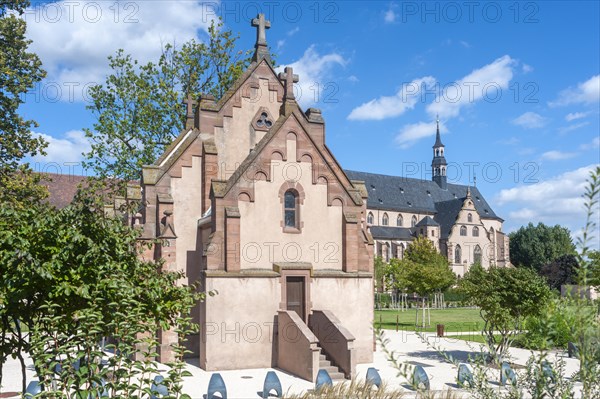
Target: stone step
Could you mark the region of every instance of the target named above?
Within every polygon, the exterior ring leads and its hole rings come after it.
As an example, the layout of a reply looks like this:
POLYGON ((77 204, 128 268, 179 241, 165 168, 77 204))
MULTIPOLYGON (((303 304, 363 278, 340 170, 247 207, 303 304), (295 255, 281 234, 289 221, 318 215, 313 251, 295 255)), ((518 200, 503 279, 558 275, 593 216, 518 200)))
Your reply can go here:
POLYGON ((326 360, 326 356, 324 354, 320 353, 319 358, 321 360, 326 360))
POLYGON ((326 368, 332 366, 330 361, 328 360, 320 360, 319 364, 319 368, 326 368))
POLYGON ((344 374, 338 371, 339 372, 329 372, 329 374, 332 380, 337 382, 340 381, 345 381, 345 377, 344 374))
POLYGON ((340 373, 338 367, 330 365, 331 366, 321 367, 319 368, 327 371, 332 378, 333 380, 333 374, 341 374, 343 379, 343 374, 340 373))

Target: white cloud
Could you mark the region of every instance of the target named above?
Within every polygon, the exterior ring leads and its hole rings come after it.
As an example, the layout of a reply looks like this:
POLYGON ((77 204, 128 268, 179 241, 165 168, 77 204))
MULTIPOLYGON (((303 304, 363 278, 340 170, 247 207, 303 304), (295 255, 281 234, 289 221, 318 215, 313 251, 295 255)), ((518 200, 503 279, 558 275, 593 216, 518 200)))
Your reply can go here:
POLYGON ((522 66, 522 70, 525 74, 533 71, 534 69, 533 67, 527 64, 523 64, 522 66))
POLYGON ((541 128, 546 125, 547 119, 538 114, 534 112, 527 112, 510 121, 515 125, 520 126, 527 129, 541 128))
POLYGON ((552 107, 559 106, 563 106, 571 104, 590 104, 600 102, 600 75, 595 75, 586 81, 577 84, 577 88, 570 87, 560 92, 557 100, 548 103, 552 107))
POLYGON ((102 83, 109 70, 107 58, 121 48, 143 63, 157 59, 161 52, 161 45, 171 43, 179 45, 192 38, 196 38, 199 30, 206 31, 214 14, 207 12, 207 4, 196 2, 178 2, 170 1, 148 2, 100 2, 83 0, 78 2, 66 1, 40 4, 30 7, 25 15, 25 19, 32 22, 27 24, 27 37, 33 41, 31 49, 39 55, 48 74, 46 81, 59 84, 66 89, 70 87, 82 87, 87 84, 102 83))
POLYGON ((590 112, 577 112, 573 113, 569 113, 565 116, 565 120, 570 122, 571 121, 583 118, 590 114, 588 113, 590 112))
MULTIPOLYGON (((513 208, 508 213, 508 223, 513 224, 525 224, 529 222, 536 224, 540 222, 550 225, 560 224, 570 229, 573 234, 577 236, 585 221, 584 200, 581 196, 584 192, 589 174, 597 165, 589 165, 551 178, 534 184, 525 185, 503 190, 496 196, 495 201, 499 205, 513 208)), ((598 238, 598 230, 594 234, 598 238)))
POLYGON ((513 69, 517 62, 509 56, 506 55, 497 59, 491 63, 473 71, 458 81, 451 84, 446 85, 439 96, 427 108, 427 112, 431 115, 439 114, 443 118, 450 118, 458 116, 462 107, 472 104, 482 99, 489 98, 491 102, 499 95, 498 90, 506 90, 513 76, 513 69))
POLYGON ((348 117, 349 120, 380 120, 401 115, 406 111, 413 108, 419 99, 424 88, 430 88, 435 84, 435 80, 432 76, 427 76, 422 78, 416 79, 409 83, 405 83, 394 96, 384 96, 362 104, 352 110, 348 117))
POLYGON ((384 22, 388 23, 392 23, 396 21, 397 15, 391 8, 387 10, 384 15, 384 22))
POLYGON ((566 126, 567 127, 562 127, 558 129, 559 133, 563 134, 579 129, 588 125, 589 125, 589 122, 580 122, 582 123, 578 123, 566 126))
POLYGON ((354 75, 350 75, 348 78, 349 81, 353 83, 359 82, 359 78, 354 75))
POLYGON ((571 152, 566 152, 554 150, 550 151, 548 151, 543 153, 541 157, 546 160, 552 161, 569 159, 574 157, 578 154, 571 152))
POLYGON ((44 156, 40 155, 33 157, 33 160, 37 162, 55 162, 60 164, 80 162, 83 158, 82 153, 87 152, 91 149, 90 143, 86 137, 84 132, 79 130, 73 130, 65 133, 62 138, 56 138, 47 134, 37 132, 33 132, 33 136, 41 137, 48 143, 48 147, 44 151, 48 154, 44 156))
MULTIPOLYGON (((403 127, 398 135, 396 136, 395 141, 401 148, 405 149, 411 146, 421 139, 436 135, 436 122, 419 122, 414 124, 408 124, 403 127)), ((440 123, 440 133, 446 133, 448 130, 444 124, 440 123)))
POLYGON ((467 48, 471 48, 471 45, 466 41, 462 40, 459 42, 463 47, 467 48))
POLYGON ((278 67, 276 72, 282 72, 286 66, 292 67, 295 74, 299 75, 299 83, 295 84, 295 93, 296 99, 303 108, 320 102, 327 103, 336 100, 336 95, 338 88, 339 81, 331 78, 331 71, 337 66, 345 66, 347 62, 340 54, 334 52, 329 54, 321 55, 315 50, 315 45, 311 45, 299 60, 289 64, 278 67))
POLYGON ((600 148, 600 137, 596 137, 589 143, 583 144, 579 147, 583 150, 595 149, 600 148))
POLYGON ((301 27, 297 26, 296 27, 288 31, 287 34, 288 36, 292 36, 299 32, 301 27))

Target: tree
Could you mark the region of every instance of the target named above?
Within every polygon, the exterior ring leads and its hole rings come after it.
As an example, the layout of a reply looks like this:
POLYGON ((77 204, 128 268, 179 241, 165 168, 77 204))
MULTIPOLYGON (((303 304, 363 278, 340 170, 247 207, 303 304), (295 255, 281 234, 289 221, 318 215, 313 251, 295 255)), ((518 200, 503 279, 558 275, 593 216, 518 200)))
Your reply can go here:
POLYGON ((595 287, 600 290, 600 251, 596 250, 592 250, 587 254, 589 261, 589 272, 590 276, 589 283, 591 286, 595 287))
POLYGON ((402 291, 407 290, 411 292, 415 292, 422 296, 438 291, 446 290, 456 282, 456 277, 450 268, 447 259, 437 251, 430 240, 424 237, 419 237, 410 244, 404 253, 404 257, 402 260, 396 259, 392 259, 386 269, 385 275, 387 284, 395 289, 402 291))
POLYGON ((104 85, 93 86, 89 91, 93 103, 87 107, 98 117, 92 129, 83 129, 91 142, 91 150, 85 154, 85 166, 91 168, 100 177, 116 177, 125 181, 138 179, 142 165, 153 163, 171 143, 185 126, 186 108, 182 103, 189 93, 195 100, 202 94, 211 93, 219 99, 250 63, 249 53, 234 50, 238 37, 218 23, 213 23, 209 29, 208 43, 199 43, 194 40, 187 42, 177 49, 170 45, 165 46, 158 62, 141 65, 123 50, 108 58, 112 73, 108 76, 104 85))
MULTIPOLYGON (((155 356, 155 332, 160 329, 177 328, 184 336, 192 307, 200 297, 193 288, 179 284, 183 273, 162 271, 160 263, 142 260, 140 254, 139 232, 123 224, 121 219, 106 217, 103 212, 103 202, 99 197, 85 195, 80 192, 71 206, 57 210, 46 204, 40 204, 25 208, 6 206, 0 207, 0 321, 3 325, 0 340, 0 355, 3 365, 7 355, 19 357, 24 371, 23 352, 30 353, 34 361, 37 375, 46 387, 55 386, 66 396, 73 385, 87 389, 82 397, 100 397, 98 381, 104 379, 114 396, 130 397, 131 392, 149 388, 149 376, 156 368, 150 360, 155 356), (113 337, 113 356, 108 357, 107 367, 101 367, 104 354, 99 347, 100 337, 113 337), (135 353, 146 356, 147 361, 132 362, 128 359, 135 353), (54 367, 61 355, 62 370, 56 377, 54 367), (71 365, 76 362, 85 362, 86 366, 76 370, 71 365), (137 388, 126 381, 133 378, 142 382, 137 388)), ((175 387, 174 381, 182 376, 173 375, 167 382, 175 387)), ((171 365, 181 371, 180 363, 171 365)), ((26 378, 23 373, 23 390, 26 378)))
POLYGON ((431 293, 435 291, 442 291, 453 285, 456 281, 456 277, 450 268, 447 259, 436 250, 431 240, 424 237, 419 237, 410 244, 405 252, 404 260, 407 270, 407 275, 406 277, 408 290, 415 292, 423 296, 431 293))
POLYGON ((568 229, 557 225, 550 227, 542 223, 535 226, 530 222, 526 227, 522 227, 517 231, 510 234, 510 257, 513 264, 520 267, 531 267, 539 272, 543 266, 552 262, 562 255, 575 255, 575 247, 573 243, 568 229))
POLYGON ((0 57, 0 203, 10 202, 14 204, 31 199, 35 201, 44 197, 44 190, 38 187, 36 177, 32 175, 27 165, 19 165, 23 158, 27 156, 42 153, 46 143, 39 137, 34 137, 30 128, 38 125, 32 120, 26 120, 18 113, 20 105, 24 102, 22 96, 37 82, 44 78, 45 74, 41 66, 41 62, 36 54, 27 51, 31 41, 25 39, 26 23, 20 16, 28 5, 28 1, 13 0, 0 2, 0 47, 2 51, 0 57))
POLYGON ((497 267, 493 266, 486 270, 479 265, 473 265, 460 282, 459 288, 467 297, 470 302, 480 308, 481 316, 485 323, 483 330, 493 359, 498 360, 504 356, 514 336, 522 330, 522 324, 526 317, 539 315, 544 309, 551 296, 551 292, 544 279, 529 268, 517 268, 497 267), (495 337, 496 332, 500 333, 500 338, 495 337))
POLYGON ((540 275, 546 278, 550 287, 559 291, 560 291, 562 285, 567 285, 576 284, 577 272, 578 267, 579 267, 576 256, 570 254, 561 256, 550 263, 543 266, 540 271, 540 275))

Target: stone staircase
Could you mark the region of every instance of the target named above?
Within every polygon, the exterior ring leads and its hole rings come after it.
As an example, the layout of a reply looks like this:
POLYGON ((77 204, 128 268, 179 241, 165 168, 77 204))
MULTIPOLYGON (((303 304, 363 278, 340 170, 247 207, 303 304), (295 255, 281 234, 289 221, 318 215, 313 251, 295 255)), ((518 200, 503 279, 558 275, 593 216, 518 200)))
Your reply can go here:
POLYGON ((343 373, 342 373, 337 366, 333 365, 332 361, 328 358, 319 344, 317 344, 320 351, 319 356, 319 369, 323 369, 327 371, 334 382, 340 382, 345 381, 345 377, 343 373))

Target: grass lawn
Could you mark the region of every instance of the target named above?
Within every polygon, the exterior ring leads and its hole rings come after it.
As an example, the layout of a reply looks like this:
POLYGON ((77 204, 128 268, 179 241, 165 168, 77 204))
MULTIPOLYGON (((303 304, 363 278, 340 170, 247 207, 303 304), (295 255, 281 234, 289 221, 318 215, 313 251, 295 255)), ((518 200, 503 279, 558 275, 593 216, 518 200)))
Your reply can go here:
MULTIPOLYGON (((398 330, 432 332, 436 331, 436 324, 443 324, 445 327, 445 335, 454 332, 469 332, 473 331, 478 333, 482 330, 484 323, 480 316, 479 309, 465 308, 431 309, 431 326, 423 328, 415 328, 415 317, 416 311, 414 308, 405 311, 391 310, 375 310, 375 327, 381 327, 383 329, 395 330, 398 324, 398 330)), ((419 326, 421 320, 422 310, 420 310, 419 317, 419 326)))

